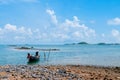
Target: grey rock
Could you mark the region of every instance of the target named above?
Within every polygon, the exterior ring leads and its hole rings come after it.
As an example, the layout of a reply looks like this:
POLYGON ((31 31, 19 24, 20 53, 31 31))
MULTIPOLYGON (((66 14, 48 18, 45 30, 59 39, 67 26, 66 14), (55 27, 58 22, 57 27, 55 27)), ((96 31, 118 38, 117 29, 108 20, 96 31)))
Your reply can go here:
POLYGON ((0 80, 8 80, 8 76, 2 76, 1 78, 0 76, 0 80))
POLYGON ((40 76, 35 74, 31 74, 32 77, 35 78, 39 78, 40 76))
POLYGON ((6 68, 5 70, 6 72, 10 72, 12 71, 8 68, 6 68))
POLYGON ((64 69, 58 69, 57 72, 60 73, 66 73, 66 70, 64 69))

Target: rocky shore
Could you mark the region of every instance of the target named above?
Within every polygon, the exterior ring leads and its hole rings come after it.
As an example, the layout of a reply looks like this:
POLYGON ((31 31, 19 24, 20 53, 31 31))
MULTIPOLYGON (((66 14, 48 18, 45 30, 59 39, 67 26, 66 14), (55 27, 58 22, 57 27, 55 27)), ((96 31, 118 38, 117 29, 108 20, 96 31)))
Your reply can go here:
POLYGON ((120 80, 120 67, 102 67, 90 66, 74 65, 58 65, 54 66, 50 65, 49 66, 33 65, 7 65, 5 66, 0 66, 0 80, 120 80))

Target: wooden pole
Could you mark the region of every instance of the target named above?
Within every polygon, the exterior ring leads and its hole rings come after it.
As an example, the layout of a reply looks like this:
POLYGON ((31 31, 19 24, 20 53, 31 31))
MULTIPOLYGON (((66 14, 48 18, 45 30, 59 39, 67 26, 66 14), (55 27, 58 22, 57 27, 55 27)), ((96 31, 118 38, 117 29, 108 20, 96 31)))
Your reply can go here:
POLYGON ((44 60, 46 60, 46 53, 44 51, 44 60))
POLYGON ((50 49, 48 55, 48 61, 49 59, 50 53, 50 49))

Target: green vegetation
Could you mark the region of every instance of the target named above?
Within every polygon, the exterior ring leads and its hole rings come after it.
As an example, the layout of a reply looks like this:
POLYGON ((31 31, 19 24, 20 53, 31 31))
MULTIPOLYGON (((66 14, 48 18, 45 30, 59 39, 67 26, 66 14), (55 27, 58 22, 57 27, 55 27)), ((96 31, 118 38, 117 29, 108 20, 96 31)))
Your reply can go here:
POLYGON ((89 44, 86 42, 81 42, 77 43, 65 44, 66 45, 78 45, 85 44, 89 44))
POLYGON ((106 45, 106 43, 98 43, 98 45, 106 45))
POLYGON ((80 42, 77 44, 89 44, 86 42, 80 42))
MULTIPOLYGON (((102 42, 100 43, 96 43, 96 45, 120 45, 120 43, 106 43, 102 42)), ((81 42, 77 43, 65 44, 66 45, 81 45, 85 44, 89 45, 89 43, 85 42, 81 42)))

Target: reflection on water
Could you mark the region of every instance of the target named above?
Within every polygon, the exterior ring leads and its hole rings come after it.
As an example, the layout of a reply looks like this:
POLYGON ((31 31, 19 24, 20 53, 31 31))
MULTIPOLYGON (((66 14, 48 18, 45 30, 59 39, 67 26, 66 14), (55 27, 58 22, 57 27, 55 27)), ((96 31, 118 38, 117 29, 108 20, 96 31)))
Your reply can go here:
POLYGON ((36 60, 38 61, 30 61, 32 62, 28 61, 27 64, 30 65, 38 64, 40 60, 36 60))

